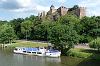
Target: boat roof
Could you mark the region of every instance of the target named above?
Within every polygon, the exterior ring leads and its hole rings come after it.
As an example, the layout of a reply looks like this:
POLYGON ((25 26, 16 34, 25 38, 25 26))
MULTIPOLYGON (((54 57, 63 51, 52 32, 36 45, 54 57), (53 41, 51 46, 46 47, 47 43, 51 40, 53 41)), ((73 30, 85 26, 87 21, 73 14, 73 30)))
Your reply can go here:
POLYGON ((36 48, 23 48, 23 50, 28 51, 38 51, 40 49, 36 48))
POLYGON ((31 48, 21 47, 17 47, 15 48, 22 49, 24 51, 38 51, 40 49, 38 48, 31 48))

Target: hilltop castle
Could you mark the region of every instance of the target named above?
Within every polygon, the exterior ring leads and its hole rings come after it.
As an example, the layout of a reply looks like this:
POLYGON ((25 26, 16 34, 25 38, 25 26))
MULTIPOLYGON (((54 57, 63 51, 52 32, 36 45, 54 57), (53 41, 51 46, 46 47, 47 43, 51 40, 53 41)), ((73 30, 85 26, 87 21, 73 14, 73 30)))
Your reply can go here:
POLYGON ((52 5, 51 4, 50 10, 47 12, 44 11, 38 14, 38 15, 40 19, 44 18, 53 19, 54 20, 61 16, 68 15, 66 14, 71 14, 75 15, 80 18, 84 17, 85 15, 86 17, 86 8, 85 7, 81 7, 75 6, 72 8, 67 8, 63 6, 62 6, 57 9, 54 9, 56 8, 52 5))

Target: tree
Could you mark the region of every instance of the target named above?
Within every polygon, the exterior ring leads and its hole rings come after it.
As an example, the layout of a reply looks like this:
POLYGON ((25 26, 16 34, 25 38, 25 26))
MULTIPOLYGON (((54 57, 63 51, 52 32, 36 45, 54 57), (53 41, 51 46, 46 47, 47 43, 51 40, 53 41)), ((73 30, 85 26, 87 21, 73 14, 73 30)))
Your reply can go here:
POLYGON ((41 24, 34 27, 34 39, 41 40, 47 40, 47 29, 45 25, 41 24))
POLYGON ((25 20, 25 21, 21 23, 21 33, 26 37, 23 37, 27 39, 26 40, 30 37, 32 29, 33 25, 34 26, 33 24, 34 23, 29 20, 25 20))
POLYGON ((99 52, 100 50, 100 38, 98 38, 94 40, 89 43, 90 48, 98 49, 99 52))
POLYGON ((15 39, 16 39, 16 35, 15 35, 13 27, 10 26, 12 25, 6 24, 5 24, 1 26, 0 29, 1 29, 0 32, 0 42, 4 44, 7 43, 9 43, 15 39))
POLYGON ((95 19, 95 17, 83 17, 80 22, 80 23, 76 25, 78 25, 77 29, 78 27, 78 34, 84 37, 82 38, 84 39, 80 40, 80 43, 87 43, 91 41, 93 39, 97 37, 97 32, 98 32, 100 31, 96 29, 98 29, 98 24, 95 19))
POLYGON ((53 44, 55 48, 61 50, 62 54, 65 54, 67 51, 68 50, 73 47, 74 47, 74 44, 78 43, 78 35, 76 31, 74 29, 73 31, 73 26, 70 26, 58 24, 58 25, 52 27, 50 31, 49 32, 49 39, 52 44, 53 44))
POLYGON ((0 19, 0 26, 1 26, 9 21, 1 21, 0 19))
POLYGON ((76 16, 72 15, 67 15, 60 17, 58 20, 59 23, 69 25, 74 25, 80 22, 80 21, 76 16))
POLYGON ((16 18, 18 19, 14 19, 10 21, 11 26, 13 27, 16 34, 19 39, 22 39, 23 36, 21 32, 21 23, 25 20, 22 18, 16 18))
POLYGON ((79 19, 77 17, 70 15, 67 16, 67 15, 60 17, 56 23, 57 24, 55 24, 48 29, 48 33, 49 37, 48 35, 49 40, 54 46, 56 48, 60 50, 61 50, 62 54, 66 54, 67 50, 68 50, 73 47, 74 47, 74 44, 77 44, 79 39, 78 40, 79 36, 76 31, 75 28, 75 26, 78 22, 79 24, 79 19))
POLYGON ((94 24, 95 28, 92 28, 92 30, 90 30, 89 34, 94 37, 96 37, 94 38, 100 37, 100 16, 98 16, 96 17, 94 16, 90 18, 95 19, 95 24, 94 22, 95 26, 94 24))
POLYGON ((47 41, 47 33, 48 27, 51 22, 47 20, 44 21, 40 23, 42 24, 39 24, 34 27, 34 39, 38 40, 42 40, 47 41))
POLYGON ((25 20, 30 20, 31 22, 36 20, 37 17, 33 15, 29 16, 31 17, 26 17, 25 20))

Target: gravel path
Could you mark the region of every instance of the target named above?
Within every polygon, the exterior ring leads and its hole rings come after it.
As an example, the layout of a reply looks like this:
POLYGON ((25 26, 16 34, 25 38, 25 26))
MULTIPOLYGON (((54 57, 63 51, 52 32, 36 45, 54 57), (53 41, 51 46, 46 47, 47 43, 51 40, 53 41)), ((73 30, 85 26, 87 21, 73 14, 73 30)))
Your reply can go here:
POLYGON ((87 44, 79 44, 74 46, 76 47, 74 48, 79 48, 90 49, 89 45, 87 44))

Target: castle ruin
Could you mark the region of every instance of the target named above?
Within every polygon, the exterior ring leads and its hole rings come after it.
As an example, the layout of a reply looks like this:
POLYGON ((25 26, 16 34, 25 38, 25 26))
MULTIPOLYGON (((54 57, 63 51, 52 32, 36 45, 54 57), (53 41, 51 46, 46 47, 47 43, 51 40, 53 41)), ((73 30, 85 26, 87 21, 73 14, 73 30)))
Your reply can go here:
POLYGON ((74 9, 70 8, 69 8, 62 6, 57 9, 54 9, 56 8, 52 5, 51 4, 50 10, 47 12, 44 11, 38 14, 39 18, 42 19, 43 18, 54 19, 54 20, 61 16, 68 15, 66 14, 72 13, 72 14, 77 16, 77 17, 81 18, 85 16, 86 16, 86 8, 84 7, 78 7, 74 9))

